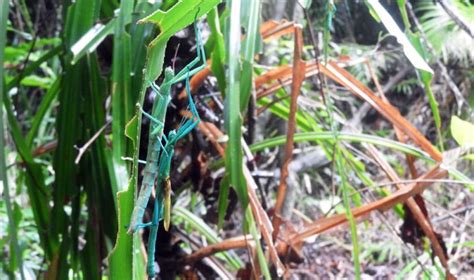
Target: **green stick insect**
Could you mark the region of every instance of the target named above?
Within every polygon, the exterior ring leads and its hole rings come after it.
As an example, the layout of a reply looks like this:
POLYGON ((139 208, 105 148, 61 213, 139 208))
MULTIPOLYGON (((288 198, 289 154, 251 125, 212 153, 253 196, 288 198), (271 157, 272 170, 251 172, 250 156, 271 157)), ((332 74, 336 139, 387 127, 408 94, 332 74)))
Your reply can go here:
POLYGON ((156 198, 154 204, 154 210, 151 225, 151 232, 149 238, 147 272, 150 277, 155 276, 154 260, 156 240, 158 231, 159 221, 163 218, 165 231, 169 229, 171 208, 171 184, 169 175, 170 171, 171 162, 174 152, 174 148, 178 140, 179 140, 191 132, 200 121, 199 115, 197 111, 191 95, 189 83, 189 74, 186 79, 186 90, 189 102, 190 111, 192 115, 177 131, 175 130, 170 131, 167 138, 164 134, 163 139, 165 144, 162 149, 158 167, 159 173, 158 173, 156 198))
MULTIPOLYGON (((201 37, 201 35, 196 25, 195 26, 198 47, 197 52, 197 57, 186 66, 185 68, 175 75, 171 67, 167 67, 164 72, 164 80, 160 87, 153 83, 151 83, 152 90, 157 94, 155 101, 153 105, 151 115, 142 110, 143 115, 150 119, 151 121, 146 162, 139 161, 146 164, 143 174, 142 186, 135 204, 130 223, 128 233, 135 233, 138 229, 150 226, 150 223, 143 224, 142 221, 148 201, 150 197, 156 178, 159 172, 158 165, 160 157, 160 151, 163 146, 161 142, 163 134, 164 121, 169 103, 171 100, 170 94, 171 86, 182 81, 191 76, 204 69, 206 59, 201 37), (192 68, 201 61, 203 64, 193 69, 192 68)), ((192 98, 188 101, 194 105, 192 98)))
POLYGON ((142 185, 132 213, 131 221, 129 226, 128 233, 133 233, 142 228, 151 227, 148 249, 148 261, 147 270, 149 277, 155 277, 154 260, 154 254, 159 221, 164 218, 164 226, 167 231, 170 223, 171 199, 171 185, 169 177, 171 162, 174 152, 174 148, 178 140, 186 136, 199 123, 200 119, 191 95, 189 83, 189 78, 193 75, 204 69, 206 60, 200 31, 195 23, 194 27, 198 46, 197 51, 197 57, 186 66, 185 68, 175 75, 171 67, 167 67, 164 72, 164 80, 160 87, 152 82, 151 87, 156 94, 156 98, 150 115, 142 110, 141 111, 144 116, 151 120, 147 156, 146 161, 140 161, 138 162, 146 164, 143 173, 142 185), (192 117, 186 121, 176 130, 170 131, 167 137, 163 134, 164 121, 169 103, 171 100, 170 94, 171 86, 184 80, 186 81, 186 90, 192 117), (148 223, 143 223, 143 216, 155 182, 157 183, 157 189, 152 221, 148 223), (198 63, 202 64, 193 69, 198 63))

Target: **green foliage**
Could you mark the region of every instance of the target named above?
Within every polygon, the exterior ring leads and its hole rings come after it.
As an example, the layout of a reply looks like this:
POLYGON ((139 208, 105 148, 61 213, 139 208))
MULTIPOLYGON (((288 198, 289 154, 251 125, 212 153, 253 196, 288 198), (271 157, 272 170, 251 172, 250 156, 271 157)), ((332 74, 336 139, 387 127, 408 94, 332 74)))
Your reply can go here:
MULTIPOLYGON (((3 193, 8 219, 8 237, 10 245, 10 256, 8 266, 5 266, 6 271, 10 274, 10 278, 13 278, 14 273, 18 267, 22 279, 25 279, 20 248, 18 240, 17 229, 19 224, 19 220, 21 220, 21 212, 18 211, 18 207, 14 207, 14 204, 10 200, 10 192, 7 174, 4 144, 5 134, 3 117, 0 121, 0 181, 1 179, 4 195, 3 193)), ((2 104, 5 97, 4 82, 4 51, 6 39, 6 24, 8 19, 9 7, 9 3, 5 0, 0 7, 0 76, 2 77, 0 80, 0 104, 2 104)), ((1 115, 3 116, 3 106, 0 110, 1 115)))
POLYGON ((231 185, 235 190, 239 197, 239 199, 245 212, 248 202, 247 186, 243 176, 242 166, 243 161, 241 141, 242 133, 242 117, 240 111, 241 64, 240 59, 240 47, 241 43, 240 24, 240 1, 229 1, 227 7, 230 11, 230 15, 228 19, 227 28, 225 32, 227 60, 228 69, 226 73, 227 80, 225 105, 228 109, 225 116, 225 127, 229 138, 226 150, 226 169, 229 175, 231 185))
MULTIPOLYGON (((451 59, 457 61, 462 65, 466 66, 471 65, 474 61, 474 54, 472 51, 472 46, 474 43, 474 39, 457 25, 443 9, 440 5, 435 4, 429 0, 417 1, 415 7, 417 12, 420 16, 420 22, 430 42, 445 62, 451 59)), ((472 27, 474 20, 474 5, 468 1, 458 0, 448 1, 453 8, 466 23, 472 27)))
POLYGON ((250 0, 246 1, 241 1, 243 9, 242 13, 243 21, 242 25, 246 27, 246 32, 244 42, 244 47, 241 52, 243 57, 242 62, 242 72, 240 92, 240 109, 243 114, 246 110, 254 87, 253 72, 253 66, 257 40, 259 36, 260 16, 260 8, 261 4, 260 1, 254 0, 250 0))
POLYGON ((405 94, 408 95, 414 94, 413 93, 413 86, 417 85, 418 81, 416 78, 409 78, 411 79, 406 79, 397 84, 394 88, 394 90, 405 94))
POLYGON ((474 124, 471 123, 463 120, 456 116, 451 117, 451 133, 453 137, 460 146, 468 147, 469 146, 474 145, 474 124))
POLYGON ((225 71, 224 66, 226 59, 224 37, 222 33, 219 21, 219 17, 217 8, 215 8, 209 12, 207 19, 209 26, 211 30, 211 36, 208 41, 212 43, 211 61, 211 68, 212 72, 217 79, 218 84, 220 91, 224 93, 226 89, 225 71))
POLYGON ((149 44, 149 56, 148 60, 153 62, 148 65, 147 74, 144 78, 148 81, 153 81, 161 74, 165 51, 166 49, 166 44, 170 37, 182 29, 194 22, 195 18, 198 18, 206 14, 218 4, 222 0, 180 0, 171 9, 165 12, 161 10, 157 10, 148 16, 139 21, 139 23, 152 23, 156 25, 160 28, 160 34, 149 44))
MULTIPOLYGON (((177 220, 181 220, 189 225, 190 232, 197 232, 203 236, 210 244, 214 244, 222 241, 217 232, 212 229, 205 221, 188 210, 184 208, 180 207, 174 207, 173 211, 177 220)), ((235 269, 239 269, 243 267, 241 260, 236 256, 225 251, 222 255, 229 265, 235 269)))
MULTIPOLYGON (((242 141, 246 126, 245 114, 254 91, 254 80, 270 65, 258 65, 255 58, 260 46, 261 0, 228 1, 218 9, 219 0, 144 1, 88 0, 64 1, 60 25, 61 37, 43 38, 31 17, 27 1, 20 0, 12 22, 8 21, 8 1, 3 1, 0 10, 0 95, 9 128, 0 127, 0 173, 4 198, 0 203, 0 248, 6 253, 0 269, 10 278, 28 278, 30 270, 49 279, 144 279, 146 275, 142 235, 127 233, 137 191, 140 147, 146 142, 141 138, 142 118, 137 103, 143 106, 148 85, 160 76, 163 68, 166 46, 173 35, 206 15, 210 32, 206 48, 213 76, 206 85, 218 89, 225 102, 223 123, 227 139, 225 159, 213 161, 212 148, 199 150, 212 172, 225 166, 221 174, 216 214, 207 212, 216 221, 216 225, 179 205, 174 207, 172 219, 175 225, 180 225, 190 237, 201 236, 210 244, 221 242, 229 221, 225 220, 233 187, 242 206, 234 215, 256 242, 253 259, 259 262, 260 273, 267 279, 272 277, 267 248, 261 242, 260 225, 250 206, 242 167, 247 163, 242 154, 242 141), (15 26, 18 19, 25 21, 22 29, 15 26), (113 54, 110 58, 101 54, 104 50, 113 54), (133 163, 122 160, 133 156, 133 163)), ((320 147, 328 160, 334 162, 333 167, 310 171, 327 190, 318 190, 318 199, 305 194, 301 201, 320 210, 333 207, 336 213, 345 213, 350 225, 356 278, 361 274, 361 262, 372 257, 375 262, 386 262, 395 251, 391 246, 383 248, 360 242, 362 236, 350 209, 365 204, 360 186, 386 196, 390 194, 389 187, 379 189, 372 179, 373 169, 364 155, 354 151, 364 144, 373 144, 380 149, 414 156, 419 162, 434 163, 430 156, 417 147, 392 140, 393 130, 389 129, 359 133, 339 131, 348 110, 337 107, 351 98, 334 95, 336 87, 324 88, 328 96, 328 104, 323 104, 315 92, 315 85, 321 85, 315 80, 304 86, 300 107, 296 114, 295 151, 320 147), (331 180, 334 184, 334 191, 324 185, 331 180)), ((375 47, 331 42, 337 30, 336 13, 344 10, 345 1, 319 1, 299 0, 304 7, 322 7, 321 22, 324 56, 336 59, 341 55, 371 59, 377 78, 384 79, 401 60, 401 52, 379 45, 375 47)), ((405 54, 419 70, 419 79, 408 78, 396 85, 395 90, 409 94, 416 83, 424 86, 439 135, 442 127, 441 105, 437 104, 429 66, 425 65, 431 58, 418 34, 411 34, 404 0, 397 0, 405 27, 405 34, 391 25, 393 20, 383 8, 370 6, 372 12, 404 46, 405 54)), ((447 15, 429 1, 420 1, 417 11, 430 41, 439 52, 468 66, 472 61, 471 43, 447 15)), ((271 96, 259 99, 256 104, 284 122, 288 121, 290 102, 288 93, 281 89, 271 96)), ((251 151, 265 157, 287 142, 286 136, 273 127, 263 133, 263 139, 249 147, 251 151)), ((457 117, 451 117, 451 135, 462 148, 469 148, 474 141, 474 125, 457 117)), ((176 201, 184 198, 193 209, 208 209, 208 200, 194 191, 178 192, 189 188, 189 180, 184 177, 182 186, 174 188, 176 201)), ((293 41, 283 37, 275 54, 264 54, 280 64, 292 62, 293 41)), ((216 255, 233 272, 244 267, 239 252, 227 251, 216 255)), ((350 66, 357 79, 367 84, 373 80, 364 63, 350 66)), ((453 2, 465 20, 472 22, 472 5, 459 0, 453 2)), ((400 175, 405 175, 406 167, 397 154, 388 158, 400 175)), ((453 178, 465 181, 470 179, 454 168, 448 167, 453 178)), ((413 261, 398 274, 401 279, 419 265, 413 261)), ((428 276, 440 276, 439 267, 429 266, 428 276)), ((274 194, 271 189, 266 194, 272 204, 274 194)), ((220 119, 220 110, 212 108, 214 114, 220 119)), ((472 241, 458 246, 472 247, 472 241)), ((469 191, 474 190, 473 184, 466 184, 469 191)), ((395 211, 403 212, 399 204, 395 211)), ((166 128, 176 129, 173 123, 166 128)))

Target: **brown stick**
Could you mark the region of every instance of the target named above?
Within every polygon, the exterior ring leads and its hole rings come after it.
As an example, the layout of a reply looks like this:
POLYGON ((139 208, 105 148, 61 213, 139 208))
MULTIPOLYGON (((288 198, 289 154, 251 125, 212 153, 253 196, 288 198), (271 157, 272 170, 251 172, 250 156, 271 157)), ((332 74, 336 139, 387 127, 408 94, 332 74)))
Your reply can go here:
POLYGON ((254 242, 251 235, 241 236, 228 239, 218 243, 216 243, 200 249, 185 258, 185 262, 192 263, 219 252, 235 249, 247 248, 247 242, 254 242))
MULTIPOLYGON (((436 254, 445 268, 449 272, 447 257, 444 252, 435 233, 429 220, 423 213, 420 207, 417 203, 413 197, 409 197, 405 202, 414 216, 416 220, 425 234, 430 240, 436 254)), ((397 174, 393 169, 373 146, 369 144, 368 149, 374 159, 381 167, 389 178, 393 181, 399 181, 400 179, 397 174)), ((394 184, 400 190, 406 187, 402 184, 394 184)))
MULTIPOLYGON (((368 68, 369 72, 376 87, 377 91, 382 99, 382 101, 389 105, 391 105, 389 101, 386 97, 384 92, 379 82, 377 77, 374 72, 370 62, 369 60, 366 60, 366 64, 368 68)), ((412 179, 418 177, 418 173, 414 164, 415 158, 411 155, 407 154, 405 155, 407 162, 407 164, 409 168, 411 175, 412 179)), ((406 139, 405 135, 402 130, 395 126, 393 126, 398 140, 402 143, 406 144, 406 139)))
POLYGON ((287 141, 285 151, 285 158, 281 170, 280 183, 278 188, 277 197, 275 208, 275 214, 273 217, 273 225, 274 229, 273 234, 273 240, 275 240, 278 235, 281 222, 281 213, 287 190, 287 186, 288 168, 293 156, 294 142, 294 135, 296 128, 296 113, 298 109, 297 102, 301 87, 305 77, 305 62, 301 59, 303 44, 302 28, 296 25, 295 30, 294 61, 293 62, 293 81, 291 91, 291 98, 290 111, 288 119, 287 141))
POLYGON ((370 90, 359 81, 353 77, 350 73, 336 65, 336 62, 330 62, 325 65, 319 65, 322 72, 333 80, 345 87, 367 102, 383 116, 395 126, 399 128, 424 150, 435 160, 438 162, 442 161, 442 154, 410 123, 392 106, 385 103, 370 90))
MULTIPOLYGON (((273 229, 267 214, 262 207, 256 195, 255 190, 257 187, 255 182, 249 170, 245 164, 243 164, 243 173, 247 183, 247 189, 249 197, 249 201, 255 220, 266 243, 271 260, 275 266, 279 275, 285 271, 285 268, 278 256, 276 249, 271 236, 273 229)), ((223 158, 225 158, 225 146, 216 140, 225 136, 214 124, 206 122, 200 122, 198 125, 198 129, 209 138, 209 139, 221 156, 223 158)))
MULTIPOLYGON (((356 219, 364 216, 375 210, 379 210, 384 211, 394 206, 395 204, 403 202, 413 196, 422 192, 431 183, 426 181, 410 184, 403 188, 386 197, 365 205, 351 209, 352 214, 356 219)), ((346 214, 339 214, 326 218, 322 218, 306 228, 302 231, 291 236, 289 239, 295 241, 293 242, 304 241, 303 240, 347 222, 347 218, 346 214)), ((431 170, 419 178, 422 179, 438 179, 446 176, 447 171, 440 168, 438 164, 431 170)))

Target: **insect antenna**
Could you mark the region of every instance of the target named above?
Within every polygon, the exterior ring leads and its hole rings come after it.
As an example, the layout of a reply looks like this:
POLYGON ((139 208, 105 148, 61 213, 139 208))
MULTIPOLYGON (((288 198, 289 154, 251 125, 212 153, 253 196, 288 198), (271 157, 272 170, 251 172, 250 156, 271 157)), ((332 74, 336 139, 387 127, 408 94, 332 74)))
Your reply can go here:
POLYGON ((175 70, 175 66, 176 60, 180 46, 180 43, 178 43, 177 47, 176 47, 174 56, 172 60, 172 68, 174 73, 176 73, 175 70))

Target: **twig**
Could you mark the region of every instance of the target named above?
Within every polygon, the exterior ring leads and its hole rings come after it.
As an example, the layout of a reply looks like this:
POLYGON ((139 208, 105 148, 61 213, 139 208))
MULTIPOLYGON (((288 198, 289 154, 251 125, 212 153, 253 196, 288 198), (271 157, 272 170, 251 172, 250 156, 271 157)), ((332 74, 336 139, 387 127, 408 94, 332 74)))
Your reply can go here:
POLYGON ((81 147, 80 148, 76 146, 75 148, 78 149, 79 152, 75 160, 75 164, 78 165, 83 155, 89 147, 100 135, 107 127, 111 122, 111 120, 108 120, 90 139, 81 147))
MULTIPOLYGON (((458 108, 458 115, 460 114, 463 103, 468 104, 468 103, 457 86, 449 75, 448 71, 446 67, 440 60, 437 56, 434 55, 437 66, 441 69, 441 73, 443 77, 446 81, 448 86, 451 90, 455 96, 458 108)), ((406 5, 409 16, 411 17, 416 27, 420 33, 420 35, 429 51, 432 53, 435 53, 434 49, 432 45, 428 40, 426 35, 419 22, 414 12, 410 3, 406 1, 406 5)))
MULTIPOLYGON (((302 28, 297 25, 295 27, 295 37, 293 65, 293 81, 291 89, 291 97, 290 110, 288 120, 287 142, 285 148, 285 158, 282 166, 281 167, 281 172, 280 181, 277 193, 277 198, 275 206, 275 214, 273 217, 273 225, 274 229, 273 234, 273 240, 276 240, 279 232, 279 228, 281 224, 281 218, 283 205, 287 192, 287 180, 289 173, 288 168, 292 160, 294 145, 294 135, 296 128, 296 113, 298 109, 297 99, 300 93, 301 86, 305 78, 305 62, 301 59, 303 44, 302 28)), ((291 213, 291 209, 287 212, 291 213)))
MULTIPOLYGON (((283 273, 285 269, 278 256, 272 239, 271 232, 273 231, 272 226, 267 214, 263 209, 256 195, 255 190, 257 187, 255 182, 249 170, 245 164, 243 164, 243 173, 247 183, 247 189, 249 197, 249 202, 258 227, 267 246, 271 261, 273 262, 279 275, 283 273)), ((225 149, 222 144, 217 141, 223 134, 214 124, 201 121, 198 125, 198 129, 209 138, 209 139, 223 159, 225 156, 225 149)))
POLYGON ((247 243, 254 242, 251 235, 241 236, 228 239, 221 242, 210 245, 202 248, 193 253, 185 258, 185 262, 189 263, 193 263, 199 260, 219 252, 235 249, 247 248, 247 243))
POLYGON ((309 31, 315 59, 317 64, 317 71, 318 79, 320 83, 319 86, 319 90, 324 104, 327 105, 326 100, 324 89, 325 87, 325 81, 323 76, 320 70, 320 64, 319 59, 320 53, 318 48, 316 39, 313 28, 313 25, 307 9, 304 8, 305 17, 308 22, 307 26, 309 31))
POLYGON ((452 7, 444 0, 438 0, 437 2, 441 5, 444 10, 459 27, 463 30, 470 35, 471 38, 474 38, 474 30, 459 16, 458 16, 456 11, 452 9, 452 7))
MULTIPOLYGON (((438 208, 443 210, 444 211, 448 213, 445 215, 434 218, 432 220, 433 223, 437 223, 447 219, 452 218, 458 221, 459 222, 463 223, 464 222, 464 220, 455 215, 461 214, 468 211, 472 209, 474 209, 474 205, 468 205, 464 207, 459 208, 455 210, 449 210, 438 204, 433 202, 433 201, 426 199, 426 200, 429 204, 433 205, 438 208)), ((474 229, 474 226, 473 226, 469 224, 465 226, 467 226, 471 229, 474 229)))
MULTIPOLYGON (((202 263, 210 267, 217 273, 220 278, 225 279, 232 279, 232 275, 223 265, 217 258, 211 255, 208 255, 207 258, 202 259, 202 263)), ((192 250, 198 250, 199 252, 198 248, 202 247, 202 243, 197 240, 194 236, 188 234, 182 230, 178 228, 175 228, 175 229, 182 239, 186 241, 187 244, 189 244, 192 250)), ((194 267, 198 267, 197 263, 194 267)), ((198 259, 195 260, 198 261, 198 259)))
MULTIPOLYGON (((367 60, 366 63, 367 66, 370 74, 380 96, 385 103, 390 104, 389 100, 387 99, 383 90, 374 71, 369 60, 367 60)), ((418 173, 414 164, 415 159, 413 155, 406 154, 405 156, 412 178, 414 178, 418 177, 418 173)), ((406 144, 406 139, 405 135, 401 129, 395 126, 393 126, 397 137, 400 142, 406 144)))
POLYGON ((435 160, 438 162, 442 160, 442 154, 410 123, 402 116, 397 109, 390 105, 385 103, 382 99, 377 96, 369 89, 354 77, 347 71, 341 68, 334 62, 329 62, 328 64, 320 66, 322 72, 336 82, 345 87, 355 94, 357 96, 363 99, 368 103, 395 126, 399 128, 424 150, 435 160))
MULTIPOLYGON (((413 197, 409 197, 405 202, 415 219, 418 224, 430 241, 434 252, 439 259, 446 270, 446 273, 449 274, 448 258, 447 257, 433 228, 428 216, 424 214, 421 207, 413 197)), ((400 180, 397 174, 385 159, 381 156, 380 152, 371 145, 367 145, 369 153, 373 156, 374 159, 390 179, 394 181, 398 181, 400 180)), ((396 187, 400 190, 405 188, 405 186, 401 184, 396 184, 396 187)))
MULTIPOLYGON (((423 191, 429 184, 421 181, 418 183, 413 183, 408 185, 402 189, 395 192, 391 195, 359 207, 350 209, 356 219, 366 215, 375 210, 385 210, 390 208, 396 204, 404 201, 408 198, 413 196, 423 191)), ((306 227, 301 231, 289 237, 289 239, 295 242, 301 241, 314 235, 328 230, 344 223, 347 222, 347 218, 344 213, 321 219, 311 225, 306 227)), ((447 173, 447 171, 440 168, 438 163, 435 167, 420 177, 423 179, 434 179, 444 177, 447 173)))
POLYGON ((384 186, 399 184, 403 184, 422 183, 438 183, 459 184, 474 184, 474 181, 457 180, 445 179, 409 179, 405 180, 396 180, 389 182, 380 183, 373 186, 376 188, 384 186))
MULTIPOLYGON (((256 165, 255 159, 249 147, 249 146, 243 138, 242 139, 242 147, 245 155, 247 159, 248 166, 251 173, 252 174, 259 171, 257 164, 256 165)), ((255 177, 254 179, 261 197, 261 203, 264 210, 266 211, 268 208, 266 200, 266 194, 261 184, 260 183, 259 177, 255 177)))

